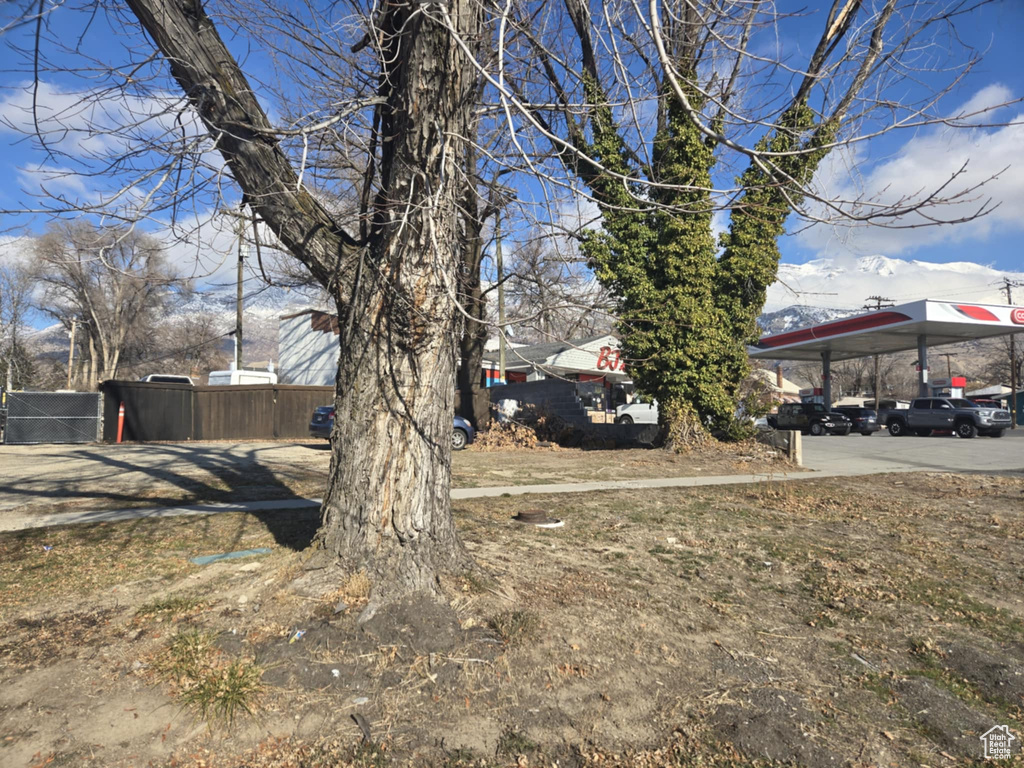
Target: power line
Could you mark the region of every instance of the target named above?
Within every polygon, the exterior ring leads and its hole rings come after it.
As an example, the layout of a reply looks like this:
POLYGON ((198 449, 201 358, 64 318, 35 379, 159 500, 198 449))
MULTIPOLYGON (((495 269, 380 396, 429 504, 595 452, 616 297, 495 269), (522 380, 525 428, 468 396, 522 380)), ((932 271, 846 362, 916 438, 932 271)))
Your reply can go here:
POLYGON ((867 297, 866 302, 874 302, 873 307, 871 304, 865 303, 862 308, 869 310, 878 310, 884 307, 888 307, 895 306, 895 302, 891 298, 874 295, 867 297))
MULTIPOLYGON (((874 377, 873 387, 874 391, 874 409, 877 413, 880 403, 880 390, 881 384, 880 375, 879 354, 873 355, 874 377)), ((876 295, 867 297, 864 309, 877 311, 884 307, 889 307, 895 305, 892 299, 876 295), (868 302, 874 302, 873 306, 868 302)))
POLYGON ((950 380, 952 379, 951 366, 951 358, 956 357, 956 353, 943 352, 941 353, 932 353, 936 356, 942 356, 946 358, 947 362, 947 376, 950 380))

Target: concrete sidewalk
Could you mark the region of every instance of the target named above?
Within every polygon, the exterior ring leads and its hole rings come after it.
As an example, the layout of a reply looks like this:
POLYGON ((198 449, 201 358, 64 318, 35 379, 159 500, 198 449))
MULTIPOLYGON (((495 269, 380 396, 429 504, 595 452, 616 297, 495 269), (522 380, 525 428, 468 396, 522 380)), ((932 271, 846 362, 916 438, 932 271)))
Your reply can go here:
MULTIPOLYGON (((920 466, 904 465, 864 470, 856 468, 806 472, 663 478, 630 480, 452 489, 451 496, 452 500, 506 496, 583 493, 606 491, 693 487, 719 485, 737 485, 764 482, 798 481, 825 478, 922 471, 920 466)), ((234 504, 218 503, 112 510, 92 510, 86 512, 31 516, 25 515, 0 520, 0 532, 69 525, 181 516, 202 516, 233 512, 269 512, 316 508, 320 506, 322 500, 310 498, 243 502, 234 504)))

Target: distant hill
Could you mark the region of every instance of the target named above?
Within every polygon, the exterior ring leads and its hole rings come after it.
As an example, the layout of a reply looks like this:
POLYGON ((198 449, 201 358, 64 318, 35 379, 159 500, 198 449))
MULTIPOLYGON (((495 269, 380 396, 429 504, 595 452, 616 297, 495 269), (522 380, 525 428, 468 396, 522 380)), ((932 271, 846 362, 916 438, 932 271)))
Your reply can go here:
POLYGON ((859 312, 860 310, 835 309, 824 307, 800 305, 792 305, 776 311, 763 314, 758 318, 758 322, 765 335, 774 335, 809 326, 828 322, 850 316, 859 312))
MULTIPOLYGON (((247 361, 278 361, 278 331, 279 317, 284 314, 322 305, 322 299, 313 291, 260 286, 246 293, 243 300, 243 358, 247 361)), ((198 292, 187 301, 167 314, 165 321, 171 327, 187 318, 203 315, 211 316, 215 333, 226 333, 234 329, 236 320, 236 289, 231 286, 198 292)), ((51 361, 67 361, 69 342, 68 333, 61 324, 54 324, 44 328, 28 331, 23 337, 27 347, 36 358, 45 364, 51 361)), ((228 353, 233 349, 233 339, 227 338, 218 345, 221 351, 228 353)))

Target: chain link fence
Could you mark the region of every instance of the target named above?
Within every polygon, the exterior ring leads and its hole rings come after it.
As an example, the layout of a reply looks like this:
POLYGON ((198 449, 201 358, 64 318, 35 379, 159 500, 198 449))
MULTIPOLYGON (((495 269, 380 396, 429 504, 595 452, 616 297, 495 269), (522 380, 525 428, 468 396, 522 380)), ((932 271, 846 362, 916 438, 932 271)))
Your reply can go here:
POLYGON ((5 444, 82 443, 96 442, 99 438, 102 424, 101 396, 97 393, 15 392, 7 393, 6 403, 7 409, 3 440, 5 444))

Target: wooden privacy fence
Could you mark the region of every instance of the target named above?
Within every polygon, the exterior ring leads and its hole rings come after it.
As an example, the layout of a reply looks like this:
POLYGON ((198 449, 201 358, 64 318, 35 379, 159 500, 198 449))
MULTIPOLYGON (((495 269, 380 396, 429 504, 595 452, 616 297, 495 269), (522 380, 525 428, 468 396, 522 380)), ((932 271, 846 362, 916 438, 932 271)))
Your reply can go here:
POLYGON ((103 440, 113 443, 117 439, 119 407, 124 402, 125 418, 122 439, 126 441, 172 441, 238 439, 283 439, 309 437, 308 428, 314 407, 334 403, 334 386, 270 385, 194 386, 183 384, 110 380, 101 385, 104 401, 103 440))

